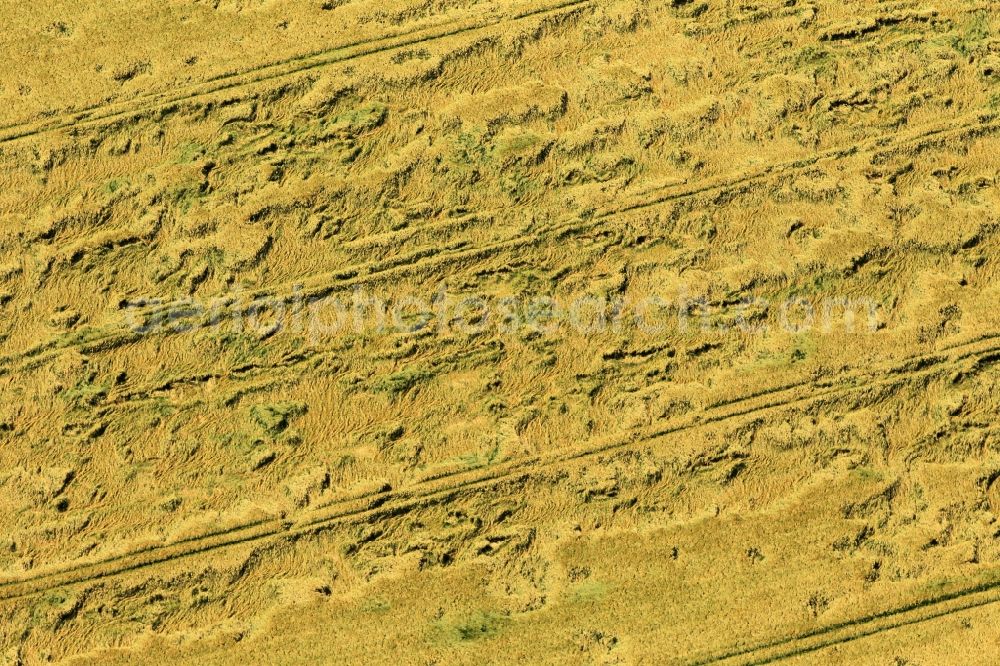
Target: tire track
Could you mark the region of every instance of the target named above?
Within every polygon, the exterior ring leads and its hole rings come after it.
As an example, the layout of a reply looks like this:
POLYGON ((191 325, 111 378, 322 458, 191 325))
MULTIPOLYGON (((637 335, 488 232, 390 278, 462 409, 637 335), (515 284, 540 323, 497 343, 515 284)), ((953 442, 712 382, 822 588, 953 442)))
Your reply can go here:
MULTIPOLYGON (((395 259, 384 267, 381 262, 343 270, 328 276, 317 284, 296 283, 296 288, 284 293, 265 290, 223 300, 217 307, 226 308, 227 317, 256 316, 263 306, 272 307, 319 301, 338 291, 423 271, 431 271, 460 262, 481 260, 508 250, 522 249, 543 242, 543 238, 536 235, 524 235, 483 246, 466 249, 457 247, 441 252, 429 252, 417 261, 401 264, 395 259)), ((160 317, 169 320, 166 324, 156 326, 154 330, 142 330, 152 324, 135 325, 129 330, 114 329, 109 332, 93 331, 88 335, 81 333, 64 342, 60 339, 48 342, 24 353, 0 359, 0 376, 14 372, 23 372, 39 367, 67 349, 78 349, 85 354, 104 353, 147 338, 151 335, 172 335, 214 325, 219 321, 217 312, 206 313, 183 302, 169 305, 164 309, 143 313, 148 317, 160 317), (193 316, 203 315, 200 320, 192 321, 193 316)), ((565 232, 574 230, 571 224, 565 232)))
POLYGON ((412 487, 343 499, 309 511, 296 519, 269 519, 93 562, 75 565, 26 578, 0 581, 0 601, 16 600, 66 585, 83 584, 166 562, 245 543, 323 531, 343 523, 358 520, 374 521, 440 502, 463 492, 486 490, 504 483, 530 478, 533 472, 637 445, 644 442, 752 415, 759 415, 848 396, 866 391, 902 385, 921 378, 931 377, 970 361, 991 364, 1000 360, 1000 332, 931 353, 915 356, 877 368, 849 372, 837 379, 825 381, 826 388, 815 390, 818 382, 811 380, 753 394, 745 399, 723 401, 714 406, 670 420, 666 424, 638 428, 597 441, 584 448, 513 460, 485 469, 448 473, 415 481, 412 487))
POLYGON ((1000 116, 995 113, 973 112, 950 122, 927 126, 898 139, 899 133, 891 132, 855 143, 829 149, 805 158, 767 165, 754 171, 736 176, 722 176, 687 187, 668 186, 652 197, 616 208, 605 209, 598 212, 599 216, 619 215, 652 207, 675 200, 713 192, 717 190, 736 190, 750 186, 761 180, 798 175, 825 162, 833 162, 851 157, 868 154, 880 159, 907 147, 926 148, 926 142, 942 141, 976 131, 986 133, 1000 129, 1000 116))
MULTIPOLYGON (((874 137, 862 142, 829 149, 810 157, 767 165, 757 170, 735 176, 722 176, 692 183, 665 186, 657 190, 652 197, 618 206, 595 210, 580 219, 559 222, 556 227, 509 238, 493 244, 533 244, 542 240, 541 234, 559 237, 590 232, 622 215, 671 202, 718 192, 728 194, 735 190, 743 190, 759 181, 802 174, 824 162, 832 162, 866 154, 891 153, 910 146, 921 146, 928 141, 943 141, 972 132, 986 133, 1000 129, 1000 116, 993 113, 984 114, 976 112, 950 122, 922 128, 899 140, 896 132, 874 137)), ((274 298, 286 304, 295 285, 281 285, 249 294, 250 298, 274 298)), ((467 224, 470 216, 420 226, 414 229, 384 234, 386 238, 395 238, 403 232, 416 233, 439 225, 443 228, 467 224)), ((377 262, 373 264, 345 268, 326 276, 349 275, 353 280, 359 273, 367 273, 373 276, 382 271, 377 262)), ((338 288, 321 281, 313 288, 322 298, 338 288)), ((499 216, 514 208, 502 208, 472 214, 480 218, 499 216)), ((368 239, 364 237, 351 242, 359 246, 368 239)))
POLYGON ((189 86, 180 94, 170 91, 151 93, 117 103, 93 106, 86 109, 56 117, 13 124, 0 129, 0 145, 64 129, 102 125, 117 120, 149 113, 211 95, 295 76, 307 71, 368 56, 466 34, 506 24, 596 5, 596 0, 563 0, 548 5, 521 10, 509 16, 496 17, 485 21, 466 17, 415 30, 344 45, 318 52, 302 55, 241 72, 216 76, 189 86), (135 105, 136 100, 143 104, 135 105))
MULTIPOLYGON (((287 306, 299 299, 322 299, 340 290, 406 275, 423 270, 435 270, 459 262, 487 258, 508 249, 519 249, 542 242, 548 236, 563 238, 592 231, 622 215, 677 201, 714 193, 724 194, 745 193, 757 183, 773 178, 785 178, 804 173, 822 164, 867 154, 883 158, 907 147, 925 148, 929 145, 973 133, 983 135, 1000 129, 998 114, 974 112, 956 120, 923 128, 899 139, 897 132, 878 136, 859 143, 830 149, 806 158, 768 165, 754 171, 736 176, 722 176, 692 183, 665 186, 650 197, 620 206, 594 210, 585 217, 562 222, 546 230, 518 235, 478 248, 449 247, 443 251, 420 249, 410 256, 421 255, 413 262, 401 264, 401 259, 350 266, 313 278, 308 286, 304 280, 242 294, 242 298, 257 301, 268 299, 271 305, 287 306)), ((65 341, 58 339, 44 343, 23 353, 0 358, 0 375, 11 373, 13 365, 21 372, 37 367, 67 349, 81 349, 85 353, 98 353, 112 350, 139 340, 150 332, 123 331, 117 327, 109 332, 92 331, 80 341, 76 335, 65 341)), ((171 318, 173 325, 159 334, 189 331, 172 312, 185 304, 175 302, 150 310, 133 310, 135 316, 158 316, 171 318)), ((250 314, 246 307, 239 307, 234 297, 216 303, 234 316, 250 314)), ((505 208, 477 215, 493 215, 503 213, 505 208)))
POLYGON ((712 658, 691 662, 691 666, 706 666, 712 664, 739 664, 743 666, 756 666, 774 663, 845 643, 952 615, 956 613, 986 606, 1000 601, 1000 579, 979 583, 968 588, 913 602, 903 606, 843 622, 802 634, 785 638, 744 650, 734 650, 712 658))
MULTIPOLYGON (((767 165, 757 170, 735 176, 721 176, 692 183, 671 184, 657 189, 652 197, 620 206, 601 209, 592 212, 586 219, 572 222, 562 222, 559 227, 541 232, 556 235, 593 231, 603 223, 625 214, 659 205, 715 192, 725 193, 743 188, 762 180, 799 175, 824 162, 835 161, 865 154, 876 154, 880 150, 890 152, 931 140, 946 141, 952 134, 961 135, 969 131, 986 133, 1000 129, 1000 118, 997 114, 976 112, 950 122, 926 127, 898 140, 892 140, 900 135, 894 132, 874 137, 863 142, 829 149, 810 157, 767 165)), ((444 229, 472 224, 478 219, 498 216, 515 208, 511 207, 479 212, 457 218, 381 234, 377 237, 364 237, 350 241, 351 247, 365 247, 383 242, 396 242, 402 238, 438 228, 444 229)), ((249 294, 250 298, 287 298, 290 291, 300 284, 301 280, 294 285, 282 285, 249 294)), ((342 269, 326 276, 366 272, 373 274, 379 270, 376 265, 362 265, 342 269)), ((538 238, 535 234, 500 241, 513 243, 538 238)))

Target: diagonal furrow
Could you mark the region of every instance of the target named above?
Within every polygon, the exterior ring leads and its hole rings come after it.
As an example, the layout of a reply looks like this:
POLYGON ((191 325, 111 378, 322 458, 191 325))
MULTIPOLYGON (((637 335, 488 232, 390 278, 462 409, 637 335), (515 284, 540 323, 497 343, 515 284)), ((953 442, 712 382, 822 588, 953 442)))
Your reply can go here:
POLYGON ((1000 579, 993 578, 967 588, 931 598, 919 600, 902 606, 801 634, 783 638, 747 649, 735 649, 711 658, 690 662, 691 666, 707 666, 711 664, 739 664, 743 666, 758 666, 812 653, 816 651, 896 629, 914 625, 995 603, 1000 601, 1000 579))
MULTIPOLYGON (((346 267, 338 271, 241 295, 245 300, 285 305, 325 297, 335 292, 423 271, 437 270, 453 264, 486 258, 507 250, 520 249, 541 243, 546 237, 567 238, 594 230, 624 214, 708 194, 745 190, 760 182, 800 174, 821 164, 863 154, 875 155, 888 154, 908 147, 923 146, 971 134, 984 134, 1000 129, 1000 122, 994 114, 974 113, 955 121, 929 126, 902 137, 895 133, 828 150, 808 158, 769 165, 748 173, 668 186, 657 191, 652 197, 596 211, 585 219, 563 221, 548 229, 515 236, 476 248, 454 247, 416 253, 408 263, 401 258, 346 267)), ((64 349, 75 348, 94 353, 111 350, 138 340, 144 333, 116 327, 110 330, 95 330, 83 338, 48 342, 22 353, 0 358, 0 374, 8 373, 13 369, 27 369, 48 361, 64 349)), ((158 327, 158 334, 168 334, 190 330, 182 324, 190 317, 176 316, 175 309, 185 304, 169 303, 152 308, 132 310, 134 316, 167 318, 171 325, 158 327)), ((212 317, 245 315, 245 303, 222 299, 212 317)))
POLYGON ((599 212, 599 216, 612 216, 652 207, 675 200, 713 192, 737 190, 768 179, 800 174, 825 162, 832 162, 863 154, 877 156, 881 153, 889 154, 904 148, 918 146, 922 147, 934 142, 960 137, 970 132, 988 133, 1000 128, 997 114, 976 112, 946 123, 933 124, 902 136, 896 131, 859 142, 832 148, 808 157, 785 162, 770 164, 755 170, 735 176, 723 176, 686 186, 668 186, 645 199, 619 207, 606 209, 599 212))
POLYGON ((914 357, 879 368, 850 372, 816 390, 816 381, 806 381, 771 391, 759 392, 745 399, 733 400, 650 427, 641 427, 590 444, 584 448, 542 456, 516 459, 489 469, 450 473, 423 479, 410 488, 345 499, 309 511, 297 519, 271 519, 95 562, 80 564, 31 577, 0 582, 0 600, 16 599, 66 585, 85 583, 165 562, 239 544, 270 538, 325 530, 337 525, 359 519, 375 520, 439 502, 462 491, 478 491, 521 478, 529 478, 535 471, 612 451, 633 447, 640 443, 728 421, 837 399, 879 388, 900 386, 921 378, 931 377, 973 360, 991 363, 1000 358, 1000 337, 998 333, 933 353, 914 357))
POLYGON ((459 19, 445 22, 431 27, 347 45, 262 66, 248 71, 217 77, 189 86, 179 93, 175 91, 150 94, 116 104, 102 105, 59 117, 7 126, 0 131, 0 144, 7 143, 64 129, 102 125, 117 120, 153 112, 203 97, 267 82, 279 81, 311 70, 364 57, 479 31, 501 25, 594 5, 594 0, 565 0, 559 2, 524 10, 509 16, 495 17, 487 20, 459 19))

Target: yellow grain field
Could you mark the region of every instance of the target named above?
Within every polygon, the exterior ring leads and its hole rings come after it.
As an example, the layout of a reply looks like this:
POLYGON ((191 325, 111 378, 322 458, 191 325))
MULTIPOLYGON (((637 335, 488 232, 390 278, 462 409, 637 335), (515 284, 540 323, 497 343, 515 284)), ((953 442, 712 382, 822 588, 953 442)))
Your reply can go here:
POLYGON ((218 0, 0 2, 0 664, 995 664, 1000 653, 1000 376, 1000 5, 970 0, 218 0))

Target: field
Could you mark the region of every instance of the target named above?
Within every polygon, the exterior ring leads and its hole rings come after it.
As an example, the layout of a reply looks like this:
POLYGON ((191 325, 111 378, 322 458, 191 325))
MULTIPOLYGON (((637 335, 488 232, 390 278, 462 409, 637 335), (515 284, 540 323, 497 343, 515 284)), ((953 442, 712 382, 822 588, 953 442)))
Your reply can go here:
POLYGON ((3 3, 5 72, 0 84, 0 664, 324 663, 993 664, 1000 647, 1000 384, 1000 14, 995 3, 855 0, 195 0, 3 3))

